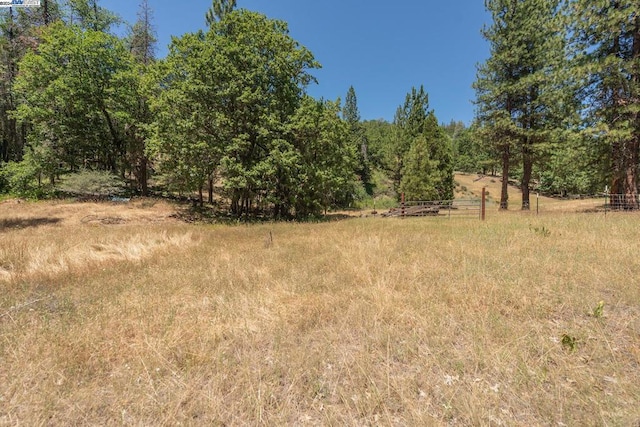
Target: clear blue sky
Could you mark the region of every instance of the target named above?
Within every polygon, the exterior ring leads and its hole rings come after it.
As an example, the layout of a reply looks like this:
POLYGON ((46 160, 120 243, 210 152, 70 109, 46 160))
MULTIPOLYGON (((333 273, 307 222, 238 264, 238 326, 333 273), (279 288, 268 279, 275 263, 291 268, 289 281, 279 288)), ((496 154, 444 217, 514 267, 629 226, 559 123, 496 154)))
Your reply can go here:
MULTIPOLYGON (((476 65, 488 57, 489 47, 480 34, 481 27, 490 22, 482 0, 408 0, 396 2, 377 0, 238 0, 238 7, 260 12, 270 17, 288 21, 291 36, 311 51, 324 68, 313 72, 319 83, 309 88, 309 93, 314 97, 334 100, 340 96, 343 101, 349 86, 353 85, 356 91, 359 110, 363 119, 385 119, 391 121, 396 110, 412 87, 423 84, 430 97, 430 105, 441 122, 460 120, 468 124, 473 119, 474 107, 471 102, 475 94, 471 87, 476 75, 476 65)), ((171 37, 205 28, 204 16, 211 4, 211 0, 148 0, 154 14, 154 24, 158 38, 158 57, 165 57, 171 37)), ((117 13, 128 22, 135 23, 139 0, 101 0, 99 4, 117 13)))

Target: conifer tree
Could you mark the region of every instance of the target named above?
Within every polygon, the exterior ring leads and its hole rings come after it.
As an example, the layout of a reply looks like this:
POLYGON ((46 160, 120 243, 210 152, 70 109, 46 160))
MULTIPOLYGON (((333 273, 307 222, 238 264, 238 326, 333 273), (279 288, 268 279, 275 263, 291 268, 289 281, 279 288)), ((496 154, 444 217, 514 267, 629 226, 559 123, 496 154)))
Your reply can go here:
POLYGON ((453 196, 453 161, 450 141, 438 123, 435 113, 429 110, 429 98, 423 86, 418 89, 414 88, 407 94, 404 106, 400 107, 396 115, 395 124, 396 128, 395 155, 397 160, 394 177, 397 192, 405 192, 406 197, 416 200, 450 200, 453 196))
POLYGON ((483 36, 491 43, 491 57, 478 68, 478 77, 475 85, 478 109, 477 118, 481 125, 480 134, 487 143, 495 147, 502 157, 502 189, 500 209, 508 209, 508 195, 507 190, 510 167, 518 153, 522 167, 521 187, 522 193, 522 210, 530 209, 529 190, 534 165, 541 146, 550 142, 550 134, 559 127, 571 103, 571 96, 559 72, 565 56, 564 37, 558 14, 559 0, 487 0, 485 4, 493 19, 493 25, 483 30, 483 36))
POLYGON ((358 152, 358 161, 355 172, 359 177, 367 194, 371 195, 373 191, 373 186, 371 182, 371 169, 368 158, 368 146, 357 103, 357 96, 354 88, 351 85, 345 97, 345 103, 342 112, 343 119, 347 122, 349 128, 350 138, 350 143, 352 144, 354 152, 358 152))
POLYGON ((98 5, 98 0, 66 0, 70 11, 70 23, 77 25, 83 28, 99 32, 109 32, 112 26, 122 21, 115 13, 98 5))
POLYGON ((406 95, 404 104, 397 109, 394 119, 395 132, 392 151, 393 163, 392 177, 395 189, 399 190, 405 158, 410 149, 413 142, 425 129, 425 123, 428 115, 429 105, 429 98, 422 85, 418 90, 414 86, 409 94, 406 95))
MULTIPOLYGON (((149 161, 146 151, 146 144, 149 137, 148 129, 153 120, 149 106, 148 97, 140 90, 136 90, 136 102, 132 103, 133 109, 131 114, 134 119, 127 129, 128 148, 127 163, 128 168, 132 171, 135 177, 137 189, 143 196, 148 194, 148 179, 149 161)), ((148 72, 155 59, 156 36, 153 26, 153 12, 147 0, 141 0, 137 21, 131 28, 128 40, 129 50, 138 63, 136 80, 140 82, 148 72)), ((136 88, 141 89, 141 84, 136 88)))
POLYGON ((213 0, 211 8, 207 12, 205 17, 207 25, 210 27, 212 24, 223 19, 226 15, 234 10, 236 6, 236 0, 213 0))
POLYGON ((153 27, 153 12, 149 4, 148 0, 141 0, 140 7, 137 16, 137 20, 130 30, 129 39, 129 47, 130 51, 138 61, 146 66, 150 64, 155 58, 156 45, 157 39, 155 31, 153 27))
POLYGON ((569 6, 572 29, 576 73, 584 78, 582 96, 584 116, 588 119, 587 124, 592 130, 596 142, 604 143, 610 154, 609 163, 611 192, 614 198, 613 202, 626 209, 639 209, 638 196, 640 149, 640 17, 637 0, 572 0, 569 6))

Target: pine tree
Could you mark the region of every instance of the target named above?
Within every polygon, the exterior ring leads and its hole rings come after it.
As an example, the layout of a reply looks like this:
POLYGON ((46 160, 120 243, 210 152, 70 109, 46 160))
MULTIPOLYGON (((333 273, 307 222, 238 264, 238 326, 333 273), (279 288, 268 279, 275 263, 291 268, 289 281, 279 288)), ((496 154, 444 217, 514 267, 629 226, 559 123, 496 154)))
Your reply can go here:
POLYGON ((155 55, 157 38, 152 24, 153 18, 153 12, 149 5, 148 0, 141 0, 140 7, 137 16, 137 21, 130 30, 129 39, 129 47, 130 51, 139 62, 145 65, 149 65, 155 59, 155 55))
POLYGON ((358 161, 355 173, 358 175, 367 194, 372 195, 373 191, 373 185, 371 182, 371 169, 368 158, 368 146, 357 103, 357 96, 354 88, 351 85, 345 97, 345 103, 342 110, 342 116, 348 125, 350 136, 350 142, 353 147, 354 151, 358 153, 358 161))
POLYGON ((211 8, 207 12, 205 17, 207 25, 210 27, 214 23, 223 19, 226 15, 234 10, 236 6, 236 0, 213 0, 211 8))
POLYGON ((453 190, 454 186, 452 150, 449 138, 437 121, 435 114, 432 110, 427 115, 423 124, 423 131, 413 141, 405 159, 400 187, 400 191, 404 193, 407 199, 428 201, 437 200, 453 200, 453 190))
POLYGON ((596 142, 602 142, 609 147, 611 190, 613 202, 626 209, 640 209, 638 201, 640 134, 640 17, 637 0, 572 0, 569 5, 572 28, 576 73, 584 78, 582 97, 585 116, 588 120, 587 125, 593 130, 596 142))
POLYGON ((404 104, 397 109, 394 119, 395 132, 392 152, 393 162, 392 177, 395 189, 399 191, 400 181, 401 183, 405 158, 410 149, 412 144, 416 138, 424 132, 426 120, 429 113, 429 98, 422 85, 419 89, 412 87, 411 92, 406 95, 404 104))
POLYGON ((100 32, 109 32, 112 26, 121 22, 121 19, 114 13, 98 5, 98 0, 67 0, 70 16, 70 23, 78 25, 84 29, 88 29, 100 32))
MULTIPOLYGON (((148 96, 138 92, 131 116, 136 120, 127 128, 128 150, 127 162, 129 168, 134 174, 138 191, 145 196, 148 192, 148 179, 149 161, 146 151, 146 143, 149 138, 148 127, 154 121, 149 107, 148 96)), ((137 21, 131 28, 128 40, 129 50, 138 63, 138 82, 148 74, 151 66, 155 60, 155 49, 157 40, 153 26, 153 12, 149 5, 148 0, 141 0, 137 21)))
POLYGON ((19 101, 14 94, 13 85, 19 70, 18 64, 27 51, 37 48, 40 41, 40 33, 38 29, 60 18, 60 9, 57 2, 53 0, 45 0, 40 8, 19 8, 16 12, 13 8, 3 9, 0 13, 0 149, 0 161, 18 161, 22 159, 26 138, 28 123, 20 124, 8 113, 18 107, 19 101))
POLYGON ((508 209, 508 187, 509 172, 515 153, 519 153, 522 166, 521 188, 522 192, 522 210, 530 209, 529 190, 533 169, 541 146, 550 142, 549 134, 557 130, 566 116, 568 108, 571 104, 571 96, 560 72, 565 55, 565 40, 560 23, 559 0, 487 0, 486 5, 488 11, 492 14, 493 24, 483 30, 483 36, 491 43, 491 57, 478 68, 478 78, 475 84, 478 108, 477 119, 482 126, 479 133, 487 143, 494 146, 502 158, 502 180, 501 209, 508 209))
POLYGON ((453 161, 450 140, 439 125, 434 112, 429 110, 429 97, 422 85, 419 89, 413 88, 406 96, 404 105, 398 109, 394 123, 396 130, 396 137, 394 149, 396 160, 396 166, 394 172, 395 187, 398 192, 405 192, 407 198, 426 200, 450 200, 453 196, 453 161))

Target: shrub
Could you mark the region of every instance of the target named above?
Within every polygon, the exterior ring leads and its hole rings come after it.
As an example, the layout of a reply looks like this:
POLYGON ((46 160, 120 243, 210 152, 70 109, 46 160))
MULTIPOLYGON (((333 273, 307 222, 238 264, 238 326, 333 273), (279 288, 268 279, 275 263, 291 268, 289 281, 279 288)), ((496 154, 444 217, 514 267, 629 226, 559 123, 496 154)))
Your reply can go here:
POLYGON ((77 173, 70 174, 64 178, 58 187, 61 191, 75 195, 92 196, 110 196, 123 194, 125 191, 125 183, 121 178, 108 172, 84 170, 77 173))

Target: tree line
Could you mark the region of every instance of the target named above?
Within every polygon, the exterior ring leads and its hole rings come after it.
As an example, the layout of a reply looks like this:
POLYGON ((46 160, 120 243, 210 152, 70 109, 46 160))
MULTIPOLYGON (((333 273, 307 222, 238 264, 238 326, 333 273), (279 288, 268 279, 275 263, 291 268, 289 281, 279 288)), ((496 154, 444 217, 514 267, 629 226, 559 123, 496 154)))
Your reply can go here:
POLYGON ((365 123, 360 119, 354 87, 349 88, 344 102, 310 98, 305 89, 316 80, 311 72, 321 66, 311 52, 290 36, 286 22, 270 19, 259 13, 237 8, 234 0, 214 0, 205 17, 207 29, 173 38, 165 58, 157 59, 153 14, 147 0, 142 0, 137 19, 123 38, 114 34, 114 27, 124 24, 117 15, 99 5, 98 0, 43 0, 41 8, 4 11, 0 20, 0 71, 3 75, 0 91, 0 191, 43 198, 60 188, 60 183, 81 172, 100 171, 128 182, 130 192, 195 195, 199 203, 219 203, 236 215, 268 214, 274 217, 304 217, 371 198, 377 185, 374 174, 392 175, 393 191, 406 191, 411 198, 451 198, 453 194, 451 143, 428 107, 428 97, 423 88, 410 91, 393 124, 393 139, 377 145, 368 141, 365 123))
MULTIPOLYGON (((614 205, 627 209, 640 209, 638 191, 640 156, 640 10, 634 0, 484 0, 492 21, 480 31, 491 47, 489 58, 477 66, 477 77, 474 83, 476 114, 471 125, 453 121, 440 127, 427 141, 433 142, 441 137, 448 141, 448 157, 456 171, 502 176, 501 209, 509 208, 508 186, 516 181, 522 192, 522 209, 529 210, 531 190, 550 195, 610 193, 614 205)), ((427 186, 431 181, 425 166, 406 166, 421 157, 418 145, 410 152, 400 135, 410 133, 413 127, 408 109, 409 101, 392 122, 370 121, 363 123, 379 169, 387 171, 398 189, 407 189, 409 184, 427 186), (418 168, 423 175, 406 175, 404 187, 400 185, 400 173, 418 168)), ((414 92, 412 100, 421 98, 414 92)))
POLYGON ((500 165, 503 184, 501 208, 508 208, 507 184, 510 177, 518 176, 523 195, 522 209, 529 209, 529 191, 533 187, 555 193, 566 192, 585 193, 609 190, 616 203, 627 209, 638 209, 638 188, 640 120, 640 11, 635 0, 486 0, 485 4, 493 23, 483 29, 482 34, 491 46, 490 57, 479 67, 475 86, 477 97, 477 115, 473 133, 482 152, 500 165))
POLYGON ((472 124, 439 124, 424 87, 411 88, 392 120, 363 121, 359 114, 355 89, 350 87, 343 102, 313 98, 306 91, 315 81, 313 71, 321 66, 311 52, 291 37, 286 23, 237 7, 234 0, 214 0, 204 18, 207 29, 173 38, 165 58, 157 59, 153 14, 147 0, 141 0, 137 21, 130 26, 95 0, 43 0, 40 8, 2 10, 0 22, 0 192, 39 197, 51 195, 72 177, 88 171, 119 177, 133 194, 181 194, 221 206, 236 215, 266 214, 275 217, 307 217, 334 208, 380 200, 396 203, 401 193, 414 200, 448 200, 454 196, 453 170, 502 175, 501 208, 508 208, 507 184, 518 181, 523 193, 522 209, 528 209, 531 189, 551 194, 600 192, 607 188, 625 208, 637 210, 640 118, 640 16, 632 0, 485 0, 492 22, 481 30, 491 49, 489 58, 477 67, 475 119, 472 124), (115 35, 115 27, 128 25, 126 36, 115 35))

